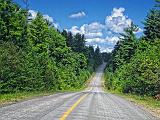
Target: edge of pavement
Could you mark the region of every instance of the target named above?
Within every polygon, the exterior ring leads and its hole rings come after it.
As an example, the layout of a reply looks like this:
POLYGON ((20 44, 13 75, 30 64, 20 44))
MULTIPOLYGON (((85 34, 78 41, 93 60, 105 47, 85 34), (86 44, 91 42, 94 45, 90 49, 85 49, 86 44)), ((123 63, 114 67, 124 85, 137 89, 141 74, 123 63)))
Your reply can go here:
POLYGON ((29 92, 25 92, 10 94, 0 95, 0 108, 14 104, 30 100, 46 96, 55 95, 55 94, 70 93, 77 92, 85 90, 89 90, 88 84, 89 86, 89 84, 93 79, 96 73, 97 72, 93 72, 84 85, 83 87, 82 85, 82 88, 77 90, 73 90, 57 91, 41 91, 29 92), (3 96, 4 97, 7 97, 5 98, 4 99, 3 101, 3 96), (12 98, 10 97, 15 96, 12 98))
POLYGON ((105 93, 107 93, 115 95, 124 99, 139 107, 141 109, 147 112, 148 112, 156 118, 158 119, 156 120, 160 120, 160 108, 158 109, 156 109, 152 107, 146 105, 142 103, 137 100, 135 100, 137 99, 133 97, 134 95, 129 96, 129 95, 130 94, 126 95, 122 93, 119 93, 114 91, 108 90, 105 88, 105 79, 104 74, 106 73, 103 73, 102 80, 102 88, 105 93))

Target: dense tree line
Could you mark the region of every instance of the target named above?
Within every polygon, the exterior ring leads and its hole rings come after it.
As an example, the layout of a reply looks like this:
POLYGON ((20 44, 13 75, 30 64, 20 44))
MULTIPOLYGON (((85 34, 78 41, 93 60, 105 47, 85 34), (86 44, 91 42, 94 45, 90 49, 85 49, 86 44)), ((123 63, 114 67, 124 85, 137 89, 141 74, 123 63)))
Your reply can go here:
POLYGON ((125 29, 123 34, 121 34, 121 40, 116 44, 114 49, 109 60, 108 66, 107 67, 105 77, 106 75, 106 80, 105 84, 108 89, 112 89, 120 92, 127 93, 132 93, 142 95, 148 95, 153 96, 159 94, 160 94, 160 18, 160 1, 156 0, 157 3, 154 9, 151 10, 148 14, 144 22, 144 34, 141 38, 137 38, 134 33, 138 30, 137 26, 135 26, 132 22, 131 26, 125 29))
POLYGON ((75 35, 74 35, 70 32, 65 31, 67 30, 62 30, 64 31, 61 33, 66 39, 66 43, 67 45, 73 52, 80 53, 84 54, 87 59, 88 69, 93 72, 94 71, 95 71, 97 67, 101 64, 102 64, 102 63, 104 59, 102 56, 104 54, 100 53, 100 49, 99 47, 95 48, 95 51, 93 46, 85 46, 85 40, 84 35, 82 35, 78 33, 75 35))
POLYGON ((16 4, 11 0, 0 0, 0 94, 9 93, 25 91, 50 90, 60 90, 77 89, 83 86, 90 75, 96 68, 96 67, 102 63, 101 56, 99 48, 95 49, 91 46, 85 46, 85 40, 84 35, 79 34, 73 35, 69 32, 63 31, 62 33, 57 31, 53 26, 53 25, 43 18, 43 17, 39 12, 35 19, 28 21, 26 15, 27 11, 16 4))

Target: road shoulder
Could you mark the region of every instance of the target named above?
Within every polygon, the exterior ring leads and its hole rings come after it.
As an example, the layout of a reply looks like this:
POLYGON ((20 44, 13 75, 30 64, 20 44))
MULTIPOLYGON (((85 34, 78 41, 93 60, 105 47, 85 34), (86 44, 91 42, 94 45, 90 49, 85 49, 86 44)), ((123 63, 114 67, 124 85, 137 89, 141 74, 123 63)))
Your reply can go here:
POLYGON ((156 100, 151 97, 143 96, 144 97, 130 94, 125 94, 113 91, 104 90, 107 92, 115 95, 127 100, 131 102, 135 105, 146 111, 150 113, 155 117, 159 118, 160 120, 160 101, 156 100))

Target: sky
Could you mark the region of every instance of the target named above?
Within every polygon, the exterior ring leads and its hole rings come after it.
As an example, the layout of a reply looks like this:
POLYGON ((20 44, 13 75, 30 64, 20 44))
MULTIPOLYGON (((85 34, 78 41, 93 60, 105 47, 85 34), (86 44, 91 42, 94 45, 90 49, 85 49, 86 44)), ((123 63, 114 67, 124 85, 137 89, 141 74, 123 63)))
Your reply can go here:
MULTIPOLYGON (((49 20, 49 21, 53 23, 54 26, 60 30, 66 29, 67 31, 71 31, 73 34, 80 33, 85 35, 86 41, 86 45, 92 45, 96 48, 98 45, 100 48, 102 53, 103 52, 110 52, 113 50, 114 46, 119 39, 119 33, 123 33, 125 28, 131 25, 131 21, 139 27, 139 31, 136 32, 137 36, 142 35, 143 31, 143 25, 142 23, 146 17, 146 16, 150 9, 152 9, 155 3, 154 0, 29 0, 29 6, 30 12, 33 18, 37 16, 36 15, 37 11, 38 11, 43 14, 44 18, 49 20)), ((23 0, 13 0, 17 3, 24 7, 23 0)))

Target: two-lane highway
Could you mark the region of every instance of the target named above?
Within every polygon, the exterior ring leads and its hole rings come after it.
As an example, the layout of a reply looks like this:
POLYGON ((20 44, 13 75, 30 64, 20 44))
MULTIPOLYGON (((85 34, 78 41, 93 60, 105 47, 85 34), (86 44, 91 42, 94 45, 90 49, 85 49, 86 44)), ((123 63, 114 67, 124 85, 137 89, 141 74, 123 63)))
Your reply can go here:
POLYGON ((153 117, 151 114, 146 112, 139 107, 124 99, 115 95, 110 94, 104 92, 101 85, 101 81, 105 64, 104 64, 99 67, 99 68, 96 73, 96 74, 93 79, 89 85, 87 90, 81 92, 67 93, 61 93, 42 97, 22 102, 0 108, 0 120, 158 120, 158 118, 153 117))

